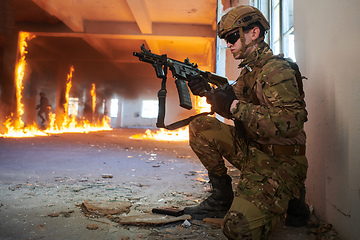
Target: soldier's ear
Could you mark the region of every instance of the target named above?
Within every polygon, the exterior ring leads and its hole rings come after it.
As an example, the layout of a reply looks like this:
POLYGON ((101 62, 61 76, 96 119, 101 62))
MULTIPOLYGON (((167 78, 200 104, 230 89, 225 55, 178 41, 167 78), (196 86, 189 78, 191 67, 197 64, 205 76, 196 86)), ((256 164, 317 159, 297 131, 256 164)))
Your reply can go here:
POLYGON ((256 26, 250 30, 251 35, 251 39, 253 40, 257 40, 255 39, 259 38, 260 34, 260 28, 256 26))

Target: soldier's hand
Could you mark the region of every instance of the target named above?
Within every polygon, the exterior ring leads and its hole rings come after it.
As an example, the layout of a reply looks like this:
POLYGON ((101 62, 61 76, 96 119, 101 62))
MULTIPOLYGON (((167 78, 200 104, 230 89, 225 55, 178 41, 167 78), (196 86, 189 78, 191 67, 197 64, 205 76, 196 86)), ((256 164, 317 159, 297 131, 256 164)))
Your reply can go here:
POLYGON ((212 92, 206 93, 207 101, 208 103, 212 105, 211 110, 226 118, 231 118, 231 114, 230 109, 232 102, 237 99, 232 87, 233 86, 227 85, 224 89, 218 88, 216 89, 212 92))
POLYGON ((193 95, 204 96, 206 95, 204 94, 212 89, 205 79, 201 76, 193 76, 189 78, 188 85, 193 95))

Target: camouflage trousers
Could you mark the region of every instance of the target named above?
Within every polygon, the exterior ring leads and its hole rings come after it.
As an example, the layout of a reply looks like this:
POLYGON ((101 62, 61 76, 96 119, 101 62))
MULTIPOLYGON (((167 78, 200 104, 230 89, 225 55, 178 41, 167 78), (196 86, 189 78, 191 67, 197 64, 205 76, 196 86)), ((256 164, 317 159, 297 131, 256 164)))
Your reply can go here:
POLYGON ((236 190, 235 196, 231 207, 223 221, 222 228, 225 235, 230 239, 251 239, 253 240, 266 238, 274 228, 282 219, 285 215, 288 205, 288 201, 293 198, 298 198, 300 188, 305 182, 308 164, 305 156, 293 156, 277 155, 271 156, 261 151, 251 144, 247 144, 241 139, 235 138, 235 127, 223 123, 212 117, 199 117, 192 121, 189 126, 190 136, 190 145, 206 169, 210 172, 220 176, 226 173, 225 159, 242 172, 236 190))

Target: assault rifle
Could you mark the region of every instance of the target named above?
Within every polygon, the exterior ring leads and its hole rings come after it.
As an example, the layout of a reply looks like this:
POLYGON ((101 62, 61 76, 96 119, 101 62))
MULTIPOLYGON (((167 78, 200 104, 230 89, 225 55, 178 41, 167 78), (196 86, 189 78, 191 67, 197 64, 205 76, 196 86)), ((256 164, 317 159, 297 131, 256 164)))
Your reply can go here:
MULTIPOLYGON (((161 128, 174 129, 179 128, 181 124, 185 125, 197 115, 178 122, 174 125, 165 126, 164 122, 165 112, 166 87, 167 73, 168 68, 172 73, 177 89, 179 97, 180 106, 188 110, 192 109, 192 103, 188 87, 186 81, 190 81, 196 77, 200 76, 210 83, 220 87, 228 83, 228 79, 210 72, 198 69, 198 65, 190 62, 189 57, 182 62, 169 58, 168 59, 166 54, 162 55, 157 55, 146 49, 144 44, 142 44, 140 52, 134 52, 133 55, 139 58, 139 60, 150 64, 154 67, 156 75, 158 78, 162 79, 161 88, 158 93, 159 103, 159 111, 157 127, 161 128)), ((206 90, 199 95, 204 97, 206 90)))

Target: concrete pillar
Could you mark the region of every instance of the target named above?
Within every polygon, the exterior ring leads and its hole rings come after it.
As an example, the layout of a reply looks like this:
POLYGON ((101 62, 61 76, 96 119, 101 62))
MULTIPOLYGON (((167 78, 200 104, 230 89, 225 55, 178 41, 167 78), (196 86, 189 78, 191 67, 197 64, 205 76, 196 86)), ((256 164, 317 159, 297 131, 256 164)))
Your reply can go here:
POLYGON ((123 99, 120 95, 118 98, 118 113, 116 121, 116 127, 120 127, 118 128, 122 127, 122 117, 123 113, 122 115, 123 109, 123 99))
POLYGON ((14 30, 7 30, 5 36, 5 41, 3 58, 2 73, 1 86, 0 84, 1 92, 0 103, 2 112, 1 117, 5 118, 11 115, 11 113, 15 113, 16 109, 15 80, 15 73, 17 60, 18 44, 18 32, 14 30))
MULTIPOLYGON (((37 123, 38 121, 36 106, 40 103, 38 102, 40 90, 39 89, 39 78, 38 73, 34 72, 32 72, 30 77, 28 81, 27 89, 27 98, 25 103, 24 101, 25 112, 26 116, 24 121, 29 124, 32 124, 33 122, 37 123)), ((30 65, 29 62, 28 65, 30 65)))
POLYGON ((55 124, 59 127, 61 127, 64 119, 63 120, 64 109, 64 105, 66 102, 66 95, 65 97, 66 91, 67 76, 70 72, 70 69, 71 65, 65 61, 61 61, 59 64, 58 70, 57 81, 56 103, 55 110, 55 116, 56 114, 55 124))
POLYGON ((105 97, 105 105, 103 111, 104 116, 109 117, 110 117, 110 109, 111 99, 107 97, 105 97))
MULTIPOLYGON (((0 34, 3 36, 1 37, 3 44, 3 51, 1 65, 2 70, 0 75, 1 79, 0 84, 0 104, 1 108, 0 113, 0 123, 4 122, 6 118, 16 111, 15 79, 15 72, 18 54, 18 32, 14 26, 14 19, 12 7, 10 0, 1 1, 0 8, 1 21, 0 22, 0 34)), ((0 130, 1 132, 4 125, 0 124, 0 130)))
POLYGON ((86 87, 85 96, 85 100, 84 104, 83 113, 84 118, 90 122, 91 123, 93 123, 93 119, 92 104, 92 99, 91 92, 92 86, 88 86, 86 87))
POLYGON ((106 114, 106 112, 108 108, 107 103, 108 105, 109 100, 105 94, 104 91, 105 90, 101 88, 101 86, 95 88, 97 89, 96 92, 97 96, 96 97, 96 119, 97 121, 101 121, 102 119, 106 114))

